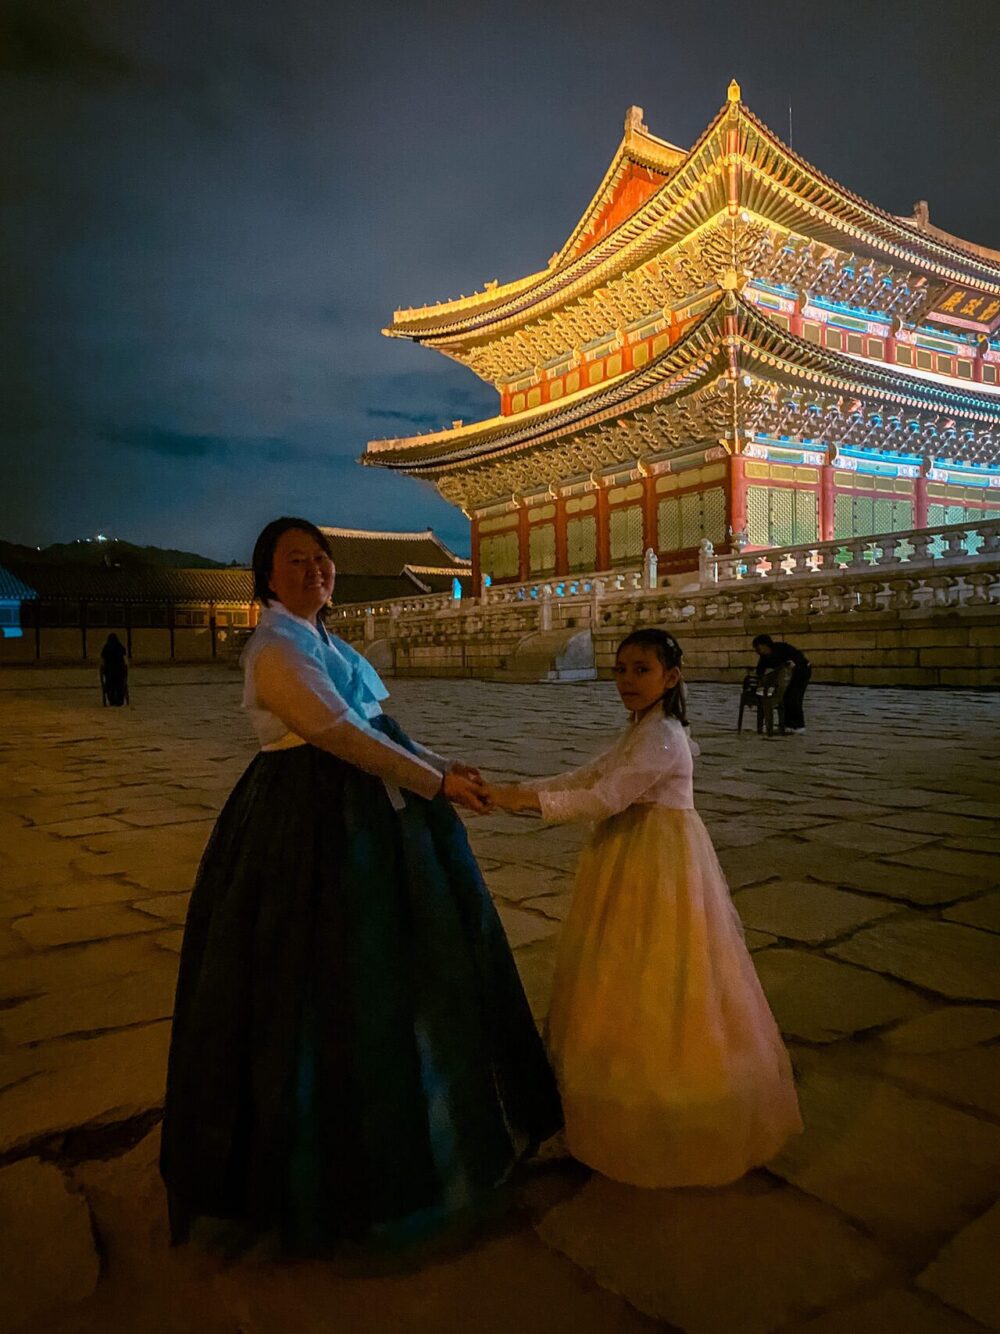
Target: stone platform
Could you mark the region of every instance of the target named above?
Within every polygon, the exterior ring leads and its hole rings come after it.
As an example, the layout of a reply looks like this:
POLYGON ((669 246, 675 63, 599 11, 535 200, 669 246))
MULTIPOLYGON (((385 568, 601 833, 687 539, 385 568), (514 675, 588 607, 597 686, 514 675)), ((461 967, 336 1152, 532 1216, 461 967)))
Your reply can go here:
MULTIPOLYGON (((1000 1232, 1000 912, 996 783, 1000 702, 994 695, 815 688, 808 697, 809 733, 772 741, 736 732, 733 687, 695 684, 690 703, 701 746, 696 795, 729 877, 757 966, 796 1063, 807 1131, 772 1167, 722 1191, 639 1192, 587 1174, 553 1143, 523 1181, 515 1212, 475 1244, 404 1272, 378 1273, 356 1262, 277 1264, 260 1255, 231 1263, 185 1248, 170 1251, 155 1161, 172 993, 188 889, 214 815, 255 747, 238 709, 239 679, 223 669, 136 670, 130 709, 102 710, 92 672, 7 670, 0 675, 0 1227, 7 1284, 0 1331, 39 1334, 234 1334, 387 1334, 615 1334, 657 1329, 699 1334, 870 1334, 949 1334, 1000 1327, 996 1256, 1000 1232)), ((499 686, 473 681, 397 681, 394 711, 424 741, 508 779, 581 763, 623 719, 612 685, 499 686)), ((580 831, 497 815, 469 824, 537 1015, 543 1014, 580 831)))

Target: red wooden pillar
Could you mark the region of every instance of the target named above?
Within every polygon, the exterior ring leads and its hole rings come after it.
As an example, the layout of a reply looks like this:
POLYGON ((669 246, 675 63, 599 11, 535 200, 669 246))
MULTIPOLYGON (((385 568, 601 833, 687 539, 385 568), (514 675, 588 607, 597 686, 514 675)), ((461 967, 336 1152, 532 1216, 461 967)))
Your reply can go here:
POLYGON ((988 340, 984 337, 977 342, 975 355, 973 361, 973 382, 979 383, 983 383, 983 361, 984 353, 988 345, 988 340))
POLYGON ((555 501, 555 552, 556 576, 566 575, 568 571, 568 553, 567 528, 566 499, 560 495, 555 501))
POLYGON ((927 478, 923 475, 919 475, 915 481, 914 486, 914 527, 918 529, 926 528, 928 524, 928 503, 927 478))
POLYGON ((744 458, 740 455, 732 455, 729 462, 730 500, 730 511, 729 524, 734 534, 746 534, 748 525, 746 493, 746 482, 744 474, 744 458))
POLYGON ((471 596, 479 598, 481 591, 481 572, 479 534, 479 523, 478 516, 473 515, 470 522, 470 535, 472 570, 472 581, 471 596))
POLYGON ((790 322, 790 332, 795 336, 803 338, 803 308, 805 301, 805 297, 798 297, 795 302, 793 310, 789 318, 790 322))
POLYGON ((656 477, 649 476, 643 479, 643 557, 648 549, 658 552, 657 497, 655 490, 656 477))
POLYGON ((611 565, 610 550, 610 523, 608 497, 606 489, 602 486, 598 486, 596 493, 597 504, 596 515, 596 537, 597 569, 601 571, 609 570, 611 565))
POLYGON ((835 490, 834 469, 831 463, 824 463, 819 470, 818 529, 820 541, 826 542, 834 540, 835 532, 835 490))
POLYGON ((518 513, 519 580, 523 582, 528 580, 530 572, 529 567, 529 534, 528 515, 526 506, 520 506, 518 513))

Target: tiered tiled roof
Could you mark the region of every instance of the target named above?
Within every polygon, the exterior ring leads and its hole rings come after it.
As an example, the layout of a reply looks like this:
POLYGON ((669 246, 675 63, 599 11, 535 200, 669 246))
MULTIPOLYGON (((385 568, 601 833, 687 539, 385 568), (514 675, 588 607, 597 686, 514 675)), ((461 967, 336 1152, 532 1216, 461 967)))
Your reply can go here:
POLYGON ((781 419, 784 433, 819 442, 837 421, 832 438, 848 445, 862 427, 870 443, 890 454, 924 453, 933 438, 933 452, 942 460, 960 446, 963 461, 991 463, 1000 458, 1000 390, 951 384, 939 377, 826 350, 778 328, 736 292, 719 293, 713 305, 686 334, 651 363, 608 384, 514 417, 497 417, 468 427, 397 441, 372 442, 363 461, 427 477, 457 503, 471 504, 543 484, 553 476, 552 451, 564 451, 555 472, 561 477, 632 466, 640 459, 653 460, 700 440, 711 444, 728 432, 736 414, 742 431, 781 419), (856 423, 861 401, 869 405, 868 415, 856 423))

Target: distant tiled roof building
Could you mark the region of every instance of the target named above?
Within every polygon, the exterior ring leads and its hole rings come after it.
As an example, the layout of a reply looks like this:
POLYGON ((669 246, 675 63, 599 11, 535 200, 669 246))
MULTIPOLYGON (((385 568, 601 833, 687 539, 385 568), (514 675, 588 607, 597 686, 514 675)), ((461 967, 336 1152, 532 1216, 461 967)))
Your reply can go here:
POLYGON ((34 590, 28 586, 15 574, 4 566, 0 566, 0 641, 7 639, 20 639, 23 634, 21 618, 22 603, 32 601, 36 596, 34 590))
POLYGON ((401 532, 361 530, 324 526, 322 530, 330 541, 337 572, 334 602, 340 604, 370 602, 451 590, 455 577, 459 579, 464 594, 471 592, 471 563, 450 550, 430 529, 414 532, 401 532))
POLYGON ((18 576, 5 566, 0 566, 0 600, 5 602, 14 601, 19 602, 32 599, 36 596, 35 590, 23 582, 18 576))
MULTIPOLYGON (((109 564, 7 557, 0 571, 0 642, 7 644, 0 661, 93 661, 109 631, 117 633, 136 661, 199 660, 230 656, 257 622, 252 570, 244 567, 182 568, 131 561, 109 564)), ((449 549, 430 529, 416 532, 387 532, 328 527, 323 530, 329 538, 337 568, 335 602, 376 604, 389 599, 452 591, 457 578, 464 594, 471 593, 471 565, 449 549)))
POLYGON ((40 598, 47 601, 78 599, 118 602, 208 602, 249 604, 252 600, 252 573, 247 567, 178 569, 154 565, 143 566, 107 567, 88 564, 18 563, 17 572, 23 582, 40 598))

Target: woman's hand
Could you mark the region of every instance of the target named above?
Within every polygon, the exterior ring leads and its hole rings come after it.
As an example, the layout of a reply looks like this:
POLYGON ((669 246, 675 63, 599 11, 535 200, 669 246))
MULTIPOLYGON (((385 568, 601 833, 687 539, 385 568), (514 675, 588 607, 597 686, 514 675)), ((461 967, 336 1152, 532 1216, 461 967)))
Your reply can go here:
POLYGON ((458 761, 453 761, 450 766, 450 772, 462 777, 471 779, 479 783, 483 782, 482 775, 478 768, 466 764, 458 761))
POLYGON ((467 773, 458 771, 467 767, 455 765, 444 777, 441 791, 446 798, 453 803, 464 807, 478 814, 487 814, 493 808, 488 796, 486 786, 478 773, 474 778, 467 773))
POLYGON ((540 801, 537 793, 530 789, 514 785, 486 785, 485 791, 492 805, 512 813, 519 813, 527 811, 541 811, 540 801))

